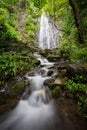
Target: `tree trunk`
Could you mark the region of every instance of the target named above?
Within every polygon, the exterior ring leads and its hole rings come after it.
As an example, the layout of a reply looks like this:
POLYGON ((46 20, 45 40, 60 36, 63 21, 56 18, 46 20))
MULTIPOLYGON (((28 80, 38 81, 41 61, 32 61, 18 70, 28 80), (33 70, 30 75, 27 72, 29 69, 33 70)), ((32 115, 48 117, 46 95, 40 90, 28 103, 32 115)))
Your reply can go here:
POLYGON ((78 30, 78 34, 80 43, 83 43, 84 42, 83 37, 83 29, 82 29, 79 15, 78 8, 75 2, 73 1, 75 0, 69 0, 69 4, 70 4, 73 10, 74 17, 76 25, 78 30))

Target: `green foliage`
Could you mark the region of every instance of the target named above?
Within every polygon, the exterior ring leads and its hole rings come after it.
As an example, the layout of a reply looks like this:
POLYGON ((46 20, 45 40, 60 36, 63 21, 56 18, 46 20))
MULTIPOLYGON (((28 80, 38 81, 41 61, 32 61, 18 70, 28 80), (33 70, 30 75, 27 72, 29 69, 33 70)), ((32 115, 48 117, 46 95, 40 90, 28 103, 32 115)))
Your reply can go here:
POLYGON ((4 80, 7 80, 11 77, 13 77, 17 75, 18 74, 24 73, 22 72, 30 69, 35 66, 36 60, 34 56, 31 56, 33 55, 26 51, 20 51, 22 52, 17 53, 19 52, 15 53, 17 52, 12 52, 8 53, 10 52, 5 52, 1 55, 0 56, 0 72, 1 76, 0 74, 0 79, 2 82, 2 84, 4 80))
POLYGON ((71 90, 69 91, 74 94, 80 92, 86 92, 87 90, 86 85, 82 84, 84 83, 78 82, 77 83, 73 81, 73 79, 69 80, 68 81, 65 85, 67 88, 67 89, 71 90))
MULTIPOLYGON (((52 19, 53 17, 54 21, 55 19, 57 24, 58 21, 58 24, 60 27, 62 31, 63 29, 62 34, 61 43, 58 47, 58 53, 63 57, 71 60, 72 61, 81 60, 86 62, 87 61, 87 45, 85 44, 86 46, 81 48, 78 45, 79 42, 78 37, 78 30, 76 26, 75 19, 73 13, 72 7, 69 5, 69 1, 67 0, 60 0, 62 1, 55 0, 49 1, 51 0, 47 0, 47 4, 45 5, 44 10, 48 11, 52 19)), ((85 0, 84 1, 80 1, 74 0, 75 3, 77 3, 77 9, 78 7, 81 23, 83 30, 84 38, 86 44, 87 42, 87 18, 86 11, 87 13, 87 8, 85 7, 87 3, 85 0)))
POLYGON ((62 57, 67 58, 65 59, 70 59, 71 50, 71 46, 68 42, 67 40, 65 41, 61 44, 60 44, 58 52, 61 56, 62 57))
POLYGON ((64 31, 63 34, 62 42, 61 43, 58 50, 60 55, 64 57, 65 58, 72 60, 73 59, 75 55, 73 53, 77 51, 77 47, 76 43, 78 42, 78 34, 77 36, 78 33, 77 28, 76 28, 74 19, 71 7, 69 6, 68 5, 66 12, 65 17, 64 15, 64 20, 62 24, 62 27, 64 31))
POLYGON ((4 24, 7 19, 8 18, 6 18, 8 13, 5 9, 1 8, 0 9, 0 26, 4 24))
POLYGON ((71 61, 77 61, 78 60, 82 62, 87 62, 87 47, 86 46, 84 47, 80 47, 75 45, 75 49, 72 51, 71 56, 71 61))
POLYGON ((74 43, 71 42, 67 40, 64 40, 63 43, 61 43, 57 52, 60 56, 66 58, 64 59, 68 59, 72 61, 77 61, 78 60, 82 62, 87 62, 87 49, 86 45, 83 47, 78 46, 74 43))
POLYGON ((33 3, 29 1, 27 1, 26 8, 25 19, 24 23, 25 33, 27 33, 28 37, 28 39, 31 43, 35 43, 35 38, 37 26, 37 18, 39 14, 39 9, 36 7, 35 7, 33 3))
MULTIPOLYGON (((0 40, 7 41, 5 40, 14 39, 12 38, 16 39, 20 39, 19 33, 16 31, 17 23, 17 19, 18 19, 17 15, 17 11, 16 10, 14 14, 14 12, 10 12, 10 10, 9 10, 7 5, 9 5, 9 8, 12 8, 12 2, 16 2, 15 1, 11 1, 9 2, 8 0, 7 4, 8 3, 5 7, 6 2, 5 4, 5 1, 0 2, 2 3, 2 7, 0 7, 0 40)), ((15 11, 15 8, 14 9, 15 11)))
POLYGON ((47 3, 47 0, 31 0, 34 2, 34 6, 40 8, 40 9, 44 7, 43 6, 47 3))
POLYGON ((73 94, 74 94, 75 98, 77 99, 78 109, 80 113, 81 116, 85 118, 87 118, 87 97, 86 99, 87 91, 87 84, 83 84, 82 82, 83 80, 83 76, 76 75, 78 76, 74 77, 73 78, 68 80, 65 84, 66 88, 73 94))
POLYGON ((87 47, 83 48, 80 48, 77 53, 77 59, 79 59, 83 61, 87 62, 87 47))
POLYGON ((20 39, 19 33, 15 31, 15 29, 7 23, 5 23, 5 24, 0 31, 0 34, 1 38, 0 39, 4 40, 13 39, 20 39))
MULTIPOLYGON (((36 25, 35 25, 37 21, 36 17, 38 16, 38 8, 34 7, 34 5, 32 1, 31 2, 27 0, 27 2, 26 2, 23 0, 6 0, 2 0, 0 4, 0 42, 1 40, 0 47, 0 86, 2 86, 6 80, 7 82, 9 78, 10 80, 10 77, 13 77, 24 72, 25 71, 29 70, 33 67, 34 67, 36 62, 36 58, 33 56, 32 55, 29 50, 26 49, 26 45, 22 48, 20 44, 18 45, 17 46, 15 42, 15 48, 13 44, 14 44, 14 42, 10 43, 10 41, 14 41, 15 39, 20 40, 20 36, 18 32, 15 30, 18 30, 18 20, 19 12, 18 7, 21 1, 21 6, 26 3, 25 21, 24 27, 25 25, 25 31, 27 32, 30 41, 34 42, 35 33, 36 29, 36 25)), ((28 49, 30 49, 29 47, 28 49)))
POLYGON ((83 97, 78 94, 77 96, 78 100, 78 109, 80 113, 81 116, 87 119, 87 101, 86 97, 83 96, 83 97))
POLYGON ((68 0, 60 0, 62 1, 55 0, 49 1, 51 0, 47 0, 47 4, 45 5, 44 9, 49 12, 50 16, 51 14, 53 18, 59 20, 60 16, 62 20, 63 17, 66 12, 66 8, 64 8, 68 6, 68 3, 67 5, 68 0))

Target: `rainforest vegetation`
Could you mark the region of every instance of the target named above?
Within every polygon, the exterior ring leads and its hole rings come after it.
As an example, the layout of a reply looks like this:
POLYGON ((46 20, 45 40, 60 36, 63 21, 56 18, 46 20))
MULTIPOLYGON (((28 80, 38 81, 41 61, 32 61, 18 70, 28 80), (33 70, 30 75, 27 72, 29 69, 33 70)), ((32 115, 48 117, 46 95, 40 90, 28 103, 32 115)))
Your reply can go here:
MULTIPOLYGON (((28 71, 35 67, 37 64, 37 60, 33 54, 34 52, 39 50, 38 45, 37 36, 36 38, 37 33, 40 28, 40 23, 39 25, 38 19, 41 15, 42 11, 43 8, 49 17, 54 21, 56 27, 60 27, 61 28, 56 28, 61 30, 62 35, 60 38, 61 43, 56 50, 56 54, 72 63, 80 62, 78 63, 83 64, 87 70, 87 0, 34 0, 0 0, 0 88, 2 88, 6 82, 7 82, 18 75, 21 75, 28 70, 28 71), (22 16, 23 14, 24 18, 23 20, 22 16)), ((73 94, 77 102, 78 107, 78 111, 79 111, 81 116, 85 119, 87 118, 87 79, 82 75, 74 75, 67 80, 64 85, 67 89, 69 92, 73 94)), ((58 91, 54 90, 53 92, 55 96, 55 93, 58 91)))

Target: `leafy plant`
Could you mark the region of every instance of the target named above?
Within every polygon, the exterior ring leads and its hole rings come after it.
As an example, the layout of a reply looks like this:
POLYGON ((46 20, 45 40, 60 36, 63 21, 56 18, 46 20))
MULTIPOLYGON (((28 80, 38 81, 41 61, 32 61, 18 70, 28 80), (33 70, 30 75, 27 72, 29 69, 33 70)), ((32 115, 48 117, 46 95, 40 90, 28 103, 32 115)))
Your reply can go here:
POLYGON ((28 54, 26 50, 25 55, 24 57, 23 53, 24 55, 24 51, 22 52, 18 52, 20 53, 16 52, 18 53, 12 52, 8 53, 10 52, 5 52, 1 55, 0 56, 0 70, 1 76, 0 74, 0 79, 2 82, 3 84, 3 81, 7 80, 11 77, 13 77, 17 75, 18 74, 24 73, 22 72, 30 69, 35 66, 36 61, 35 57, 30 54, 30 53, 28 54))
POLYGON ((29 1, 28 0, 26 5, 25 21, 24 22, 25 33, 27 33, 28 36, 28 39, 31 43, 35 43, 35 34, 36 34, 36 29, 37 29, 37 17, 38 17, 39 11, 38 8, 34 6, 34 3, 31 2, 29 1), (28 5, 30 5, 28 6, 28 5), (30 7, 29 7, 30 6, 30 7))
POLYGON ((82 83, 83 77, 81 76, 75 76, 77 77, 73 77, 73 78, 68 80, 65 84, 66 88, 74 95, 77 100, 78 110, 80 113, 81 116, 82 114, 82 117, 87 118, 87 96, 86 98, 87 94, 87 85, 82 83))

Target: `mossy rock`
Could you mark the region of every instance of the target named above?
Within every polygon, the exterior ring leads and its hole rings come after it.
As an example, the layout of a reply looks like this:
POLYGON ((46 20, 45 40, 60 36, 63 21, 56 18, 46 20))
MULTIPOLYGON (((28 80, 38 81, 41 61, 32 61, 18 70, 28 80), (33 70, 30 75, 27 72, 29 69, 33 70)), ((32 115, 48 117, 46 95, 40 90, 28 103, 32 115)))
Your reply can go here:
POLYGON ((6 94, 11 95, 11 96, 14 95, 18 95, 23 93, 24 89, 24 81, 20 81, 18 82, 12 83, 10 87, 9 85, 8 91, 7 89, 6 94))
POLYGON ((72 63, 74 64, 70 64, 66 66, 67 73, 67 77, 71 78, 75 76, 75 75, 79 75, 84 77, 86 80, 87 74, 87 68, 86 68, 81 65, 77 63, 72 63))
POLYGON ((44 84, 48 86, 50 90, 52 90, 57 86, 59 86, 53 82, 55 81, 52 81, 48 80, 50 81, 45 81, 45 83, 44 84))
POLYGON ((62 58, 58 55, 53 54, 49 54, 47 57, 48 60, 52 62, 55 62, 61 59, 62 58))
POLYGON ((61 69, 59 72, 59 77, 61 78, 66 77, 67 73, 67 70, 65 69, 61 69))
POLYGON ((35 66, 39 66, 40 65, 40 61, 38 60, 35 61, 35 66))
POLYGON ((54 52, 50 49, 46 49, 40 52, 40 53, 42 56, 47 58, 49 55, 49 54, 53 54, 54 56, 54 52))
POLYGON ((62 81, 63 82, 58 81, 58 83, 55 79, 55 81, 49 82, 48 85, 50 90, 53 90, 57 87, 62 88, 60 89, 64 88, 64 82, 62 81))
POLYGON ((59 98, 61 93, 61 88, 58 86, 56 86, 52 91, 52 96, 55 98, 59 98))
POLYGON ((54 90, 57 86, 59 86, 54 83, 50 83, 49 86, 50 89, 53 90, 54 90))

